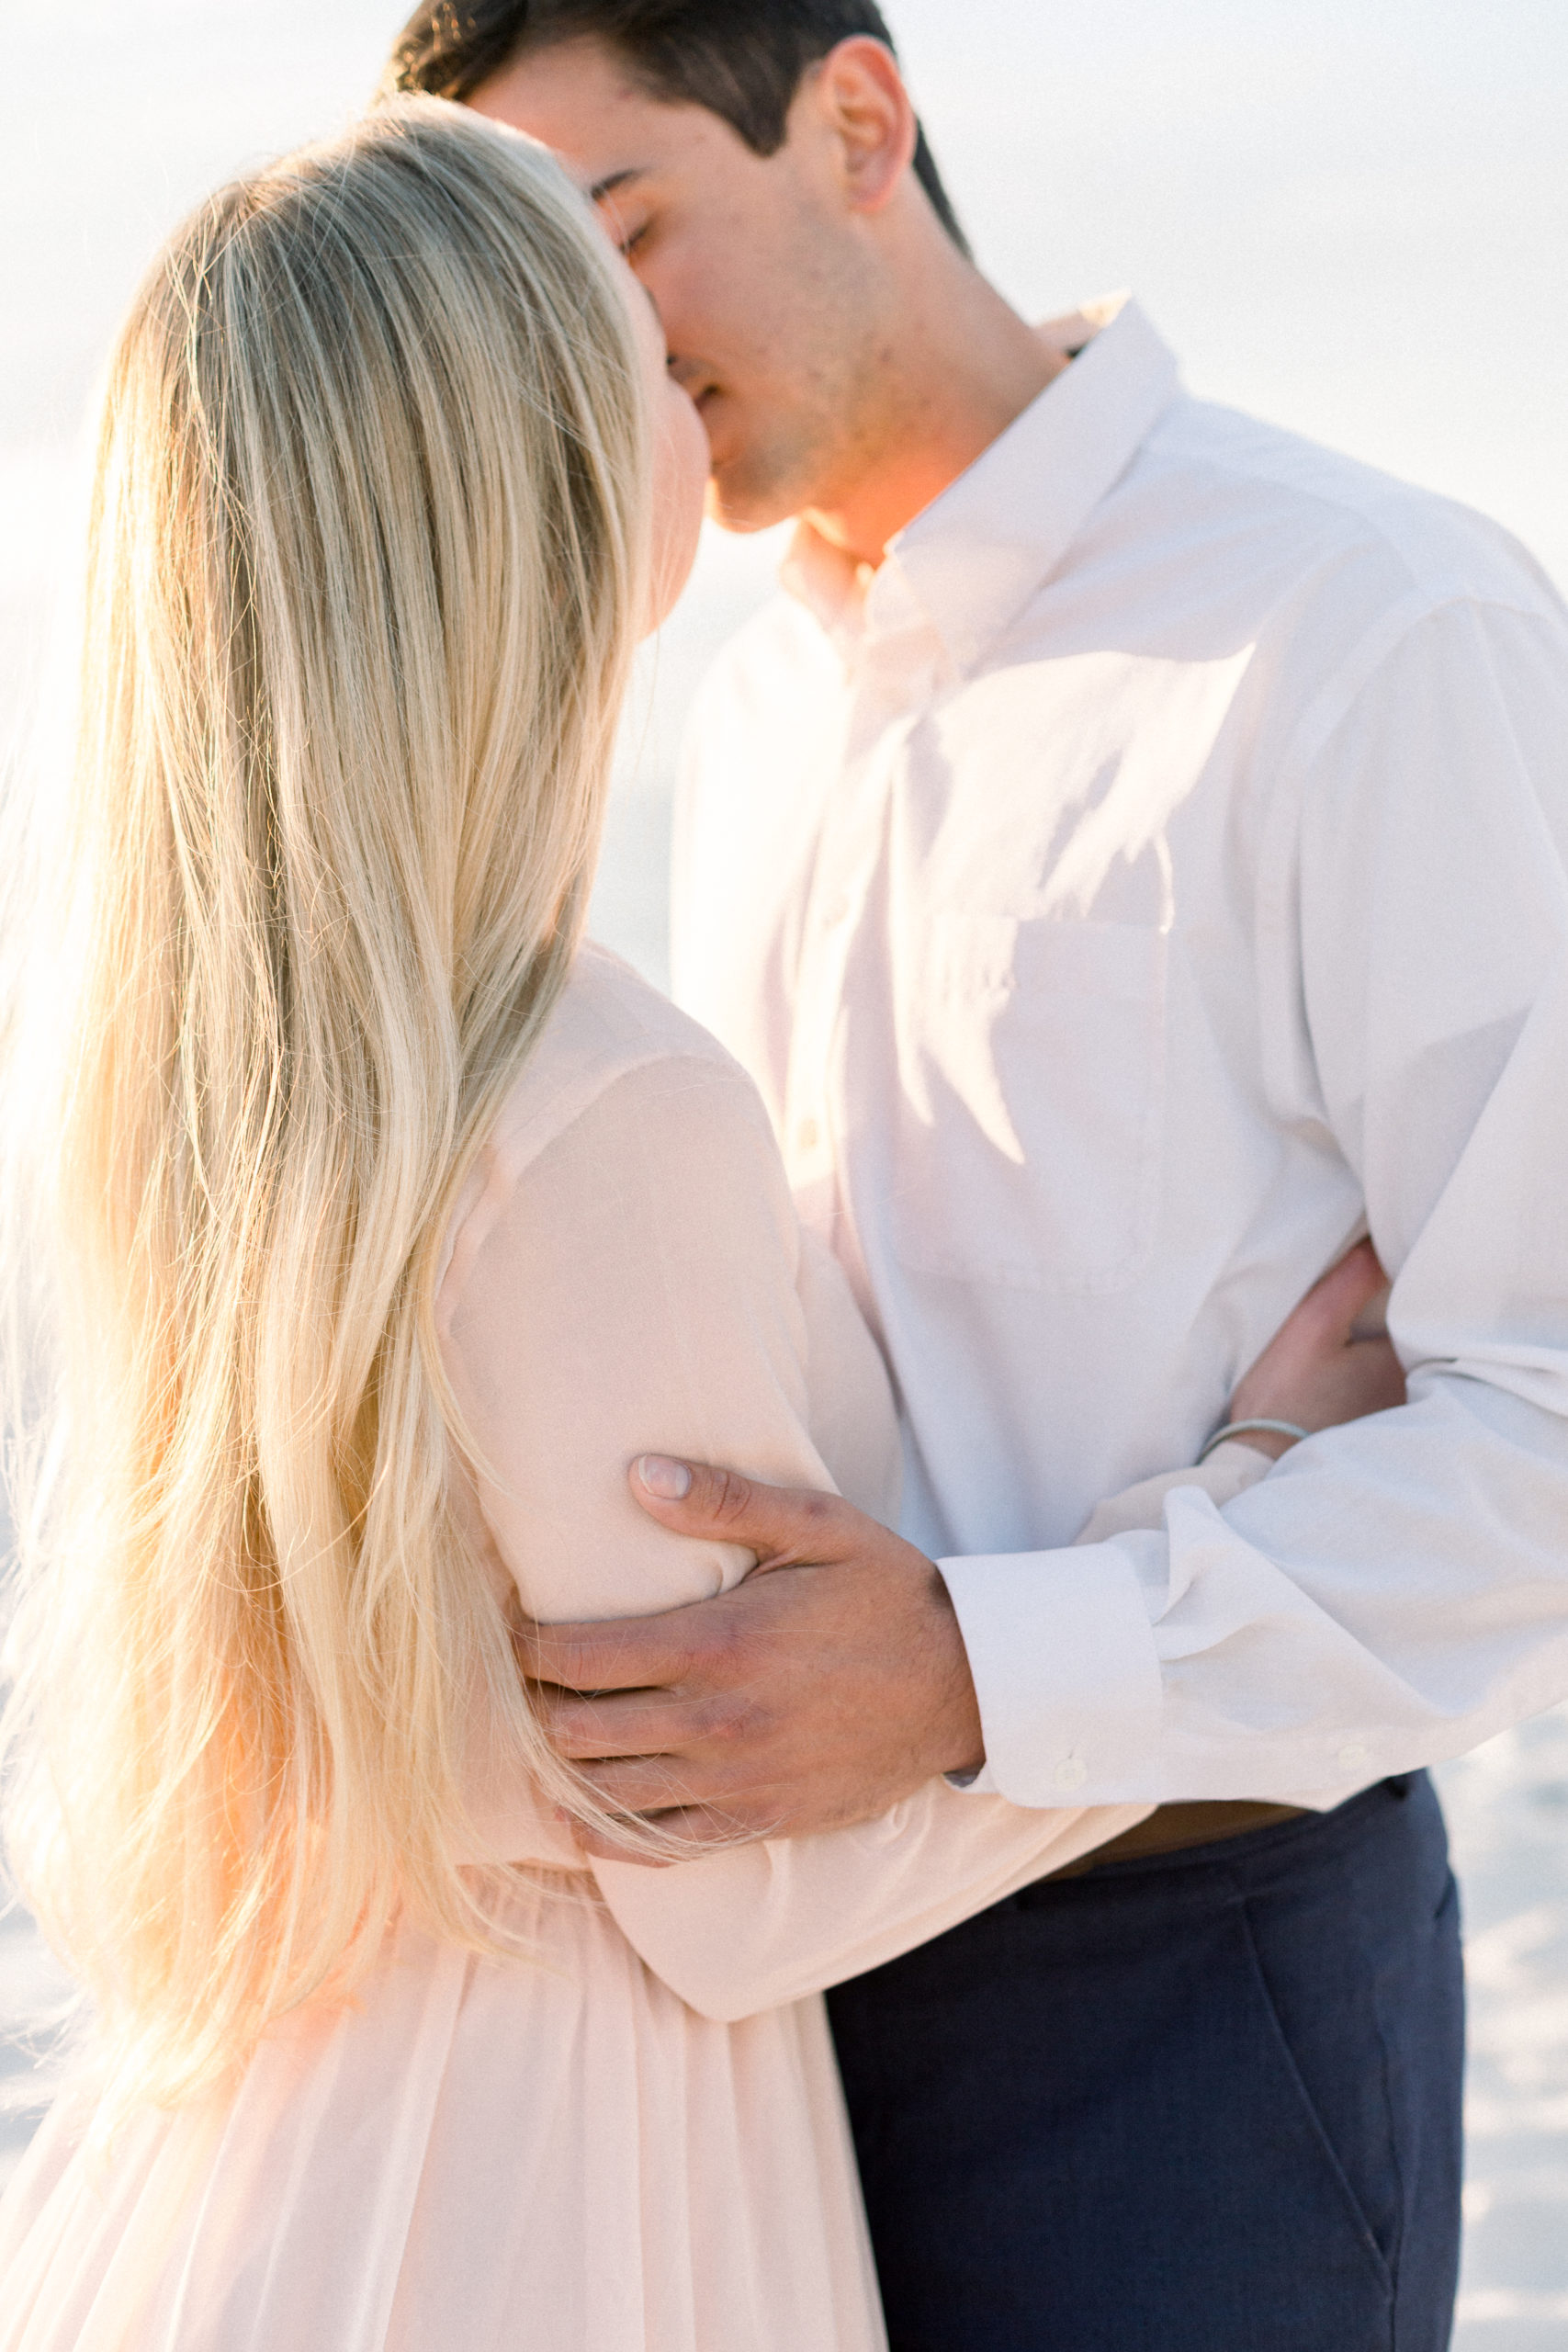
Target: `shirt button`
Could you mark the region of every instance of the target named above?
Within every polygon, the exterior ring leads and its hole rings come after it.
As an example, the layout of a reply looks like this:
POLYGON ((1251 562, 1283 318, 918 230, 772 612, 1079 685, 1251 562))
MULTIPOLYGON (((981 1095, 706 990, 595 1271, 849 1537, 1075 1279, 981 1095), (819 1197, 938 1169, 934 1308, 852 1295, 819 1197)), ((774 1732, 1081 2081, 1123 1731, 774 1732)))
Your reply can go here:
POLYGON ((1089 1767, 1081 1758, 1069 1757, 1058 1762, 1055 1769, 1053 1778, 1055 1788, 1065 1792, 1076 1791, 1085 1783, 1089 1776, 1089 1767))
POLYGON ((800 1121, 796 1133, 796 1140, 799 1149, 808 1153, 816 1149, 819 1139, 819 1128, 817 1120, 808 1117, 800 1121))
POLYGON ((851 911, 850 899, 841 894, 834 894, 825 900, 821 909, 821 921, 826 927, 835 927, 842 923, 848 917, 851 911))
POLYGON ((1357 1742, 1348 1742, 1337 1750, 1337 1763, 1345 1771, 1352 1771, 1365 1765, 1370 1759, 1369 1750, 1363 1744, 1357 1742))

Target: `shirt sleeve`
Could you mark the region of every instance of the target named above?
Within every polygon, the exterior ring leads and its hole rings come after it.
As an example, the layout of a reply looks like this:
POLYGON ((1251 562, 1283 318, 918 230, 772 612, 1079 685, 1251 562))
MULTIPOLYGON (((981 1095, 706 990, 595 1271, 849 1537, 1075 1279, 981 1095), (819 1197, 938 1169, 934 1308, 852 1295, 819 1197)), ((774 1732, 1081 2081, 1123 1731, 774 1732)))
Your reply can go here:
MULTIPOLYGON (((731 1066, 696 1057, 658 1062, 617 1080, 470 1220, 443 1311, 447 1365, 483 1471, 474 1487, 485 1536, 528 1612, 544 1620, 648 1613, 709 1596, 737 1582, 754 1563, 744 1550, 674 1536, 636 1508, 626 1483, 631 1459, 647 1449, 720 1462, 773 1483, 833 1487, 811 1430, 818 1387, 838 1419, 855 1408, 841 1381, 843 1336, 816 1299, 824 1271, 807 1263, 786 1181, 761 1100, 731 1066), (813 1380, 813 1344, 833 1346, 836 1363, 813 1380)), ((1132 1826, 1148 1807, 1021 1809, 998 1798, 971 1803, 938 1781, 879 1821, 815 1838, 741 1848, 666 1870, 596 1865, 605 1902, 647 1962, 697 2009, 734 2018, 814 1990, 904 1951, 1132 1826)), ((516 1815, 523 1843, 500 1850, 537 1856, 537 1831, 525 1806, 516 1815)), ((895 1426, 886 1391, 874 1389, 863 1408, 895 1426)), ((505 1815, 491 1803, 485 1816, 504 1838, 505 1815)), ((865 1379, 882 1378, 865 1335, 865 1379)))
POLYGON ((1182 1484, 1167 1496, 1160 1531, 1120 1533, 1087 1550, 943 1562, 980 1695, 990 1789, 1043 1806, 1067 1784, 1102 1802, 1245 1797, 1327 1804, 1376 1778, 1455 1755, 1568 1693, 1568 1223, 1560 1196, 1568 1148, 1568 628, 1560 616, 1459 601, 1418 618, 1301 762, 1261 882, 1259 994, 1267 1014, 1265 1076, 1278 1118, 1318 1136, 1358 1176, 1374 1243, 1393 1277, 1388 1326, 1409 1374, 1407 1406, 1311 1438, 1228 1505, 1182 1484))

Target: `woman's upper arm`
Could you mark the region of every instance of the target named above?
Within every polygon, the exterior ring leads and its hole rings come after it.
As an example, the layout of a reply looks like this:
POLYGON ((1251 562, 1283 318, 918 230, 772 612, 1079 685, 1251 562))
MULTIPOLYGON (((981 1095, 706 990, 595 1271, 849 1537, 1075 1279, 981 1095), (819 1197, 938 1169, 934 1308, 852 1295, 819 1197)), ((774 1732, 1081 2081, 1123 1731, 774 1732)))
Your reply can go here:
POLYGON ((786 1182, 761 1102, 738 1069, 697 1054, 653 1059, 615 1080, 559 1135, 513 1175, 500 1154, 457 1242, 438 1311, 448 1373, 479 1461, 475 1484, 486 1527, 530 1614, 547 1621, 643 1613, 708 1596, 744 1575, 752 1558, 739 1549, 673 1536, 637 1508, 626 1485, 630 1460, 648 1450, 721 1462, 769 1481, 826 1487, 832 1484, 807 1434, 807 1342, 796 1283, 799 1238, 786 1182))
MULTIPOLYGON (((626 1487, 629 1461, 647 1449, 716 1461, 773 1483, 832 1485, 809 1435, 808 1337, 800 1293, 800 1237, 782 1166, 759 1098, 732 1066, 696 1056, 652 1061, 618 1079, 514 1176, 500 1152, 455 1245, 438 1310, 449 1375, 482 1465, 474 1484, 488 1534, 529 1612, 543 1619, 644 1613, 706 1597, 747 1572, 750 1554, 671 1535, 637 1509, 626 1487)), ((678 1993, 712 2015, 735 2017, 794 1997, 909 1948, 1136 1817, 1136 1808, 1091 1827, 1084 1815, 1024 1815, 997 1800, 965 1801, 937 1783, 885 1822, 780 1847, 751 1847, 665 1871, 603 1866, 599 1884, 631 1942, 678 1993)))

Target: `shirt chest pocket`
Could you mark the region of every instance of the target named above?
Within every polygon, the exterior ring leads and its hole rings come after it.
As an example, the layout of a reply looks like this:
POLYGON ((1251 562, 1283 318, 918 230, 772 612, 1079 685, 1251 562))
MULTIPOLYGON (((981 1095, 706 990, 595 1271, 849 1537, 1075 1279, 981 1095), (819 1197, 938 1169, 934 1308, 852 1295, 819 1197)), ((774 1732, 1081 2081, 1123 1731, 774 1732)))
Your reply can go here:
POLYGON ((902 990, 891 1239, 903 1263, 931 1273, 1059 1292, 1118 1289, 1134 1277, 1153 1250, 1157 1221, 1166 1070, 1167 934, 1129 924, 942 912, 911 943, 916 967, 902 990))

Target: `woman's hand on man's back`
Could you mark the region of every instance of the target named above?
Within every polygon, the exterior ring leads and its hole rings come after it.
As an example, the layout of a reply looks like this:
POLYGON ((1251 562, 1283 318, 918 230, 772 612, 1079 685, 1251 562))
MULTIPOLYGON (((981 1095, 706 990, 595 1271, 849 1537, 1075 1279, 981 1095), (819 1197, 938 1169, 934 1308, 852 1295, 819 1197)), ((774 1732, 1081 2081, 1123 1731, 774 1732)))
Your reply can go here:
MULTIPOLYGON (((1362 1240, 1314 1283, 1237 1385, 1226 1417, 1231 1423, 1264 1419, 1289 1421, 1311 1433, 1405 1403, 1404 1372, 1383 1327, 1382 1309, 1389 1281, 1370 1240, 1362 1240)), ((1258 1431, 1246 1441, 1262 1451, 1283 1453, 1291 1440, 1258 1431)))

